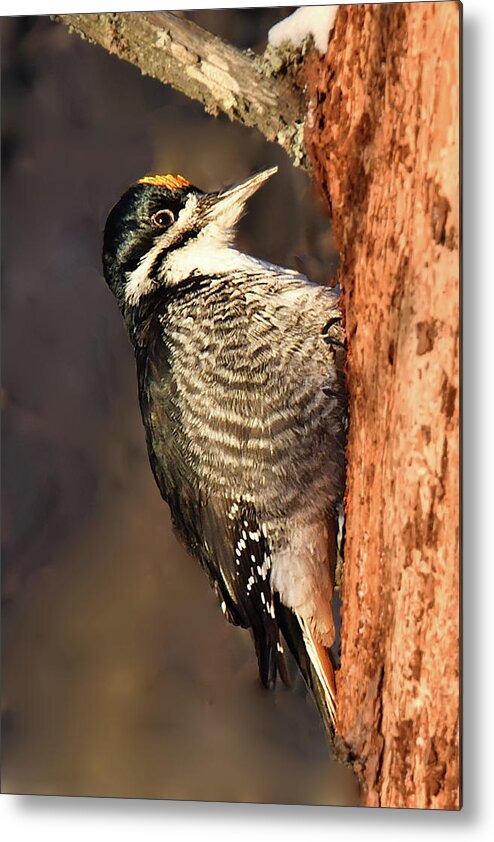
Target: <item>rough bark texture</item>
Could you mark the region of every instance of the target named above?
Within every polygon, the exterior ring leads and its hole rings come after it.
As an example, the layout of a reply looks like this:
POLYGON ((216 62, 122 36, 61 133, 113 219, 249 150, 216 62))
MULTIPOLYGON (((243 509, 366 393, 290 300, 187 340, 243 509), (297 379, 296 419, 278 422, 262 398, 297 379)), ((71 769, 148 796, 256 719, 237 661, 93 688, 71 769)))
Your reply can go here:
POLYGON ((138 66, 142 72, 170 85, 191 98, 200 101, 208 112, 216 115, 223 112, 231 119, 259 129, 269 140, 278 142, 294 160, 295 164, 305 165, 302 141, 305 111, 302 96, 283 75, 289 65, 280 53, 268 50, 262 58, 251 52, 243 52, 188 20, 178 17, 170 12, 56 15, 55 19, 67 25, 70 30, 89 40, 122 59, 138 66))
POLYGON ((459 4, 449 2, 341 7, 326 58, 310 57, 308 75, 310 99, 306 140, 315 173, 332 210, 335 237, 341 255, 341 279, 349 347, 348 370, 351 421, 348 450, 347 529, 343 590, 342 667, 338 675, 339 718, 343 747, 359 774, 368 806, 459 808, 459 259, 459 4))

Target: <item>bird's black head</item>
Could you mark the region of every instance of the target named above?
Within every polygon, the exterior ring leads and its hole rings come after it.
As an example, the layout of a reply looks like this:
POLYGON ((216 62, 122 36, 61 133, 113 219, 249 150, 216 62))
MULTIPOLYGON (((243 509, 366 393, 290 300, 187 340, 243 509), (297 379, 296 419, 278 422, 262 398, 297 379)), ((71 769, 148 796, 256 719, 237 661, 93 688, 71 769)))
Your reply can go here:
POLYGON ((158 244, 163 243, 163 249, 169 250, 173 244, 178 248, 185 238, 193 235, 193 228, 187 225, 187 231, 182 231, 180 237, 172 235, 179 216, 186 206, 189 197, 195 197, 196 201, 205 194, 195 188, 184 177, 167 175, 144 178, 132 185, 124 194, 112 209, 107 220, 104 233, 103 262, 105 277, 108 284, 118 299, 125 298, 125 289, 129 279, 145 258, 154 250, 158 244))
POLYGON ((184 177, 170 175, 145 177, 130 187, 109 213, 104 232, 103 263, 106 281, 114 294, 126 319, 136 310, 141 310, 161 290, 178 290, 181 284, 196 273, 211 273, 213 268, 224 261, 224 253, 231 245, 237 223, 243 212, 246 201, 277 168, 273 168, 254 175, 245 181, 219 192, 206 193, 193 186, 184 177))

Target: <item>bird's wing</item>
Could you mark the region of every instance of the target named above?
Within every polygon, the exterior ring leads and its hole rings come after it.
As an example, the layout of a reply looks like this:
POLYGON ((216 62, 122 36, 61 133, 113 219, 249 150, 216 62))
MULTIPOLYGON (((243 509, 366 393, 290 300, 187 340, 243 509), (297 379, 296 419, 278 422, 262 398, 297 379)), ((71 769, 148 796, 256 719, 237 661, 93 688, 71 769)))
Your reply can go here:
POLYGON ((254 639, 261 680, 267 686, 272 686, 278 670, 283 681, 288 684, 289 680, 283 652, 275 609, 274 594, 270 585, 271 562, 271 552, 266 533, 251 502, 240 498, 229 502, 222 499, 205 500, 198 508, 198 516, 203 544, 202 551, 202 560, 223 595, 222 609, 230 620, 251 629, 254 639))

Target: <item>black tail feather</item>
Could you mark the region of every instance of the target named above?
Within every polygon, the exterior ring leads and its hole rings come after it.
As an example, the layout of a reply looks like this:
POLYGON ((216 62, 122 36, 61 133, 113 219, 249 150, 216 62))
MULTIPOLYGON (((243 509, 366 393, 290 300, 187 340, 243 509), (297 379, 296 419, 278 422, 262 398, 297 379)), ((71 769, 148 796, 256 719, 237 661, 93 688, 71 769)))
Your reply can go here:
POLYGON ((267 631, 262 627, 258 626, 254 629, 251 629, 253 639, 258 663, 259 674, 262 684, 267 688, 271 688, 275 686, 277 674, 279 674, 282 681, 288 688, 291 684, 291 682, 283 650, 280 643, 278 635, 278 627, 276 627, 276 638, 269 637, 267 631))

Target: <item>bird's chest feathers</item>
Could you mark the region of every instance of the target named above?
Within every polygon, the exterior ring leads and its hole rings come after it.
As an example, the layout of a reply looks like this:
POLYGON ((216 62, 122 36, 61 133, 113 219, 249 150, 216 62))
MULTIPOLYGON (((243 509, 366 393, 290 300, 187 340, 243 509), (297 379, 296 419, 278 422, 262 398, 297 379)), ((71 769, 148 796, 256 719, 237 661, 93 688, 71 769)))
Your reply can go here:
POLYGON ((218 302, 209 301, 181 311, 177 319, 173 315, 166 325, 166 341, 170 349, 170 366, 184 410, 190 409, 190 423, 199 424, 213 416, 219 423, 235 413, 242 415, 242 424, 255 423, 266 387, 276 373, 276 348, 272 343, 275 338, 269 335, 269 325, 258 319, 256 307, 246 302, 244 293, 234 289, 229 291, 227 300, 218 294, 218 302))
POLYGON ((253 495, 262 509, 284 517, 309 494, 316 479, 325 475, 321 468, 321 455, 331 450, 326 439, 332 429, 327 419, 328 401, 321 387, 326 360, 318 358, 318 335, 304 330, 298 319, 303 307, 292 307, 292 301, 264 298, 252 287, 217 282, 189 299, 177 300, 155 315, 147 346, 144 400, 151 447, 170 466, 182 465, 197 486, 209 488, 209 493, 235 497, 238 493, 253 495))
POLYGON ((170 350, 170 363, 179 393, 187 404, 193 399, 195 411, 204 415, 214 414, 215 408, 230 409, 242 414, 244 423, 261 421, 263 411, 280 401, 284 387, 285 367, 289 364, 287 342, 284 332, 285 327, 274 309, 265 305, 255 291, 246 291, 232 284, 228 289, 220 289, 189 307, 179 306, 162 319, 165 340, 170 350))

